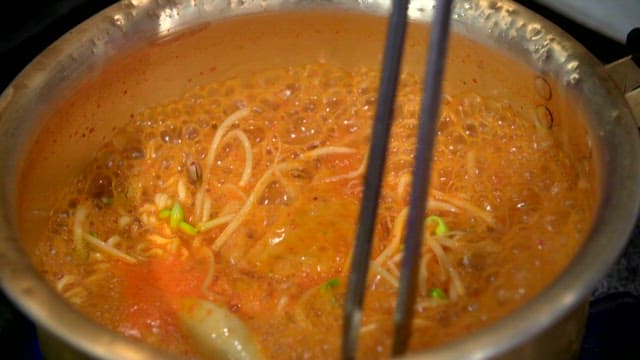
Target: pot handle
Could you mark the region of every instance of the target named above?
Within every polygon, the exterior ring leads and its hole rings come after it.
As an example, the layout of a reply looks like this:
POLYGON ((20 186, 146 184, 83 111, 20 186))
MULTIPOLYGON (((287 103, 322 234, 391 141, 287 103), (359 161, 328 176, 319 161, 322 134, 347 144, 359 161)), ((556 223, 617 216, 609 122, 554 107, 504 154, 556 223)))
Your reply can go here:
POLYGON ((608 74, 623 92, 630 107, 638 127, 640 127, 640 68, 636 63, 633 56, 629 56, 604 66, 608 74))

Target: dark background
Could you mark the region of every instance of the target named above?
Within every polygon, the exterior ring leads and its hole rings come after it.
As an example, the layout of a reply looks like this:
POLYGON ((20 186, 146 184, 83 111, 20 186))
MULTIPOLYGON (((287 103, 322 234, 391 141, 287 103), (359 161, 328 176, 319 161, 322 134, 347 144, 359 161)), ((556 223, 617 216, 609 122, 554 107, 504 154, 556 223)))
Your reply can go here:
MULTIPOLYGON (((606 277, 593 292, 588 322, 580 360, 605 359, 640 359, 640 226, 637 224, 629 244, 625 251, 606 277)), ((51 43, 85 19, 117 1, 111 0, 23 0, 3 2, 0 17, 0 89, 4 89, 28 63, 51 43)), ((33 326, 0 291, 0 358, 11 359, 41 359, 38 348, 33 326)), ((543 15, 568 32, 586 47, 603 63, 608 63, 629 55, 629 47, 612 41, 538 5, 531 1, 521 0, 520 3, 543 15)))

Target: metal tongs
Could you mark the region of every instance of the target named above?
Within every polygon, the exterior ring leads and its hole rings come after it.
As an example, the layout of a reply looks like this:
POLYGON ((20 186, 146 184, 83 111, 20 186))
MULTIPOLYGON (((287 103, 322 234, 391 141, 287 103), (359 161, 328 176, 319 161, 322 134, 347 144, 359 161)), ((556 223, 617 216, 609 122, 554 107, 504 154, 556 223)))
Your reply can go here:
MULTIPOLYGON (((386 158, 392 116, 406 31, 408 0, 393 0, 384 53, 383 67, 371 144, 369 151, 363 198, 361 204, 358 229, 355 242, 343 317, 342 359, 355 359, 365 289, 375 221, 386 158)), ((420 120, 413 172, 409 212, 406 229, 401 275, 394 318, 394 331, 392 355, 396 356, 404 353, 408 345, 417 284, 417 267, 419 263, 423 237, 423 217, 426 206, 426 197, 441 96, 441 89, 448 39, 452 0, 437 0, 431 28, 431 35, 420 115, 420 120)))

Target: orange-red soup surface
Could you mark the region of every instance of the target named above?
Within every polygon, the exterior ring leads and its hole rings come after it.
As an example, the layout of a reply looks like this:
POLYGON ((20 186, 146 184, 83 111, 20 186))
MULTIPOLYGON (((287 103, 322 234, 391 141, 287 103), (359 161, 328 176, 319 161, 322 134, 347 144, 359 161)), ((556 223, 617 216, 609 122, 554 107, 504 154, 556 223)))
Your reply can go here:
MULTIPOLYGON (((236 335, 250 354, 273 358, 336 358, 339 352, 343 304, 377 92, 378 76, 375 69, 349 69, 327 64, 312 64, 249 74, 197 88, 175 101, 141 111, 102 146, 92 163, 72 184, 58 193, 46 235, 32 251, 33 262, 60 294, 87 316, 109 328, 183 356, 199 358, 217 353, 224 344, 207 344, 201 335, 218 331, 208 328, 221 315, 239 329, 236 335)), ((411 350, 439 345, 489 324, 529 300, 560 273, 585 238, 592 212, 592 184, 576 169, 546 126, 500 99, 465 93, 444 97, 437 136, 419 276, 411 350)), ((360 340, 360 355, 364 358, 387 357, 390 349, 392 318, 398 282, 421 87, 415 75, 402 75, 373 248, 360 340)))

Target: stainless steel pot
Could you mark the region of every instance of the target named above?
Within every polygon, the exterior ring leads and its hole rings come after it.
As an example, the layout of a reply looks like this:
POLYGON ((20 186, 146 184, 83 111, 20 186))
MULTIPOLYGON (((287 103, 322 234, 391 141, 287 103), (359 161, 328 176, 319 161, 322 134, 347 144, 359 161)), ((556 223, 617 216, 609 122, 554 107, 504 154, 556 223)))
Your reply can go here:
MULTIPOLYGON (((65 354, 57 352, 51 357, 62 358, 64 354, 109 359, 133 359, 169 357, 145 345, 106 330, 82 316, 60 298, 36 272, 23 248, 43 230, 50 198, 46 191, 61 184, 89 160, 93 151, 114 126, 126 120, 131 112, 176 96, 189 87, 253 68, 302 62, 311 59, 375 66, 379 64, 385 21, 378 16, 387 12, 388 1, 286 1, 128 0, 108 8, 64 36, 30 64, 0 96, 0 172, 5 175, 0 179, 0 284, 11 299, 40 326, 44 344, 67 343, 65 354), (35 138, 43 151, 43 165, 25 175, 20 172, 35 138), (220 21, 218 35, 179 35, 180 30, 197 29, 212 21, 220 21), (16 209, 24 203, 34 203, 29 225, 18 231, 16 209), (277 17, 290 10, 303 10, 293 21, 277 17), (188 42, 191 49, 200 44, 198 51, 183 52, 188 42), (151 50, 136 51, 153 42, 151 50), (270 16, 246 17, 256 13, 266 13, 270 16), (87 128, 92 135, 79 136, 87 128), (30 189, 19 195, 17 189, 30 189)), ((451 91, 471 90, 504 97, 553 123, 554 133, 577 160, 594 169, 598 184, 596 220, 587 241, 561 276, 528 304, 493 325, 451 343, 412 356, 434 359, 527 358, 535 359, 571 357, 579 347, 585 319, 585 300, 624 246, 635 221, 640 199, 640 144, 632 115, 623 95, 606 74, 604 68, 586 50, 549 22, 506 0, 458 0, 453 11, 456 36, 452 41, 445 88, 451 91)), ((419 72, 424 59, 426 27, 415 23, 409 33, 406 66, 419 72)), ((413 2, 410 15, 417 23, 429 21, 434 1, 413 2)))

